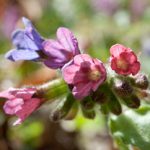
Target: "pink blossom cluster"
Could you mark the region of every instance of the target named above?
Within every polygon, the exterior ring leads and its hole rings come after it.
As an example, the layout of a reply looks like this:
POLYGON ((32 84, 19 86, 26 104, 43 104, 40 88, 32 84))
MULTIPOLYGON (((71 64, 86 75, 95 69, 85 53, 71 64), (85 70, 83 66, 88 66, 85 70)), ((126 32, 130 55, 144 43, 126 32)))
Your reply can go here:
MULTIPOLYGON (((69 86, 71 91, 75 98, 81 100, 87 96, 94 92, 104 83, 107 78, 107 69, 102 61, 96 58, 92 58, 90 55, 81 53, 78 46, 78 41, 70 30, 64 27, 59 27, 56 33, 58 39, 47 39, 41 38, 29 20, 24 20, 27 25, 26 29, 23 31, 17 31, 13 36, 13 40, 17 48, 8 53, 7 54, 7 58, 14 61, 19 60, 31 60, 42 61, 47 66, 53 69, 61 69, 62 76, 65 81, 69 86), (26 58, 23 54, 27 53, 26 58), (28 44, 31 43, 31 45, 28 44)), ((5 98, 4 110, 7 114, 14 115, 18 116, 20 118, 13 124, 19 124, 41 105, 42 99, 37 97, 35 99, 34 95, 36 92, 36 88, 25 88, 21 89, 10 89, 6 91, 0 93, 0 97, 5 98)), ((135 75, 139 72, 140 68, 140 64, 135 53, 131 49, 124 46, 120 44, 115 44, 110 49, 110 63, 111 69, 115 71, 118 74, 126 76, 129 75, 135 75)))

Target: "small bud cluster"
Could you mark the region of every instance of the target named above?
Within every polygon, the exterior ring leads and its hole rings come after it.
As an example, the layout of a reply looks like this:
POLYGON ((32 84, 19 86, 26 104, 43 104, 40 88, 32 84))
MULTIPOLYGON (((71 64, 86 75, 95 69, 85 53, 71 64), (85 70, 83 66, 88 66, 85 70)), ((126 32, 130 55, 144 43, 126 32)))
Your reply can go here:
POLYGON ((112 87, 114 92, 119 99, 126 105, 131 108, 138 108, 140 105, 140 99, 136 96, 134 88, 129 80, 123 79, 114 79, 112 82, 112 87))
MULTIPOLYGON (((65 99, 58 104, 51 113, 50 117, 52 121, 57 121, 63 118, 74 118, 77 113, 79 103, 84 116, 88 118, 94 118, 96 114, 95 110, 95 106, 99 105, 102 112, 106 114, 111 112, 117 115, 121 113, 122 109, 121 105, 124 104, 131 108, 138 108, 140 105, 140 96, 146 97, 146 91, 148 88, 148 79, 145 75, 138 73, 140 70, 140 63, 135 53, 131 49, 124 46, 120 44, 113 45, 110 49, 110 54, 111 54, 109 63, 111 67, 112 71, 114 71, 115 75, 109 74, 107 66, 103 62, 96 58, 92 58, 90 55, 81 53, 78 45, 78 41, 70 30, 64 27, 58 28, 56 33, 57 39, 43 39, 37 31, 32 24, 31 21, 26 18, 23 18, 23 22, 25 26, 24 30, 20 29, 15 31, 12 36, 12 41, 16 48, 10 51, 6 54, 6 58, 12 61, 25 60, 37 61, 42 62, 48 67, 52 69, 60 69, 62 77, 68 87, 68 92, 64 86, 62 91, 68 93, 65 99), (77 100, 80 102, 77 104, 77 100)), ((7 114, 14 115, 14 114, 20 118, 15 124, 19 124, 25 119, 43 103, 46 99, 50 99, 51 88, 48 86, 45 88, 40 88, 10 89, 6 91, 0 93, 0 97, 7 99, 4 105, 4 110, 7 114)), ((59 93, 64 93, 60 91, 59 93)))

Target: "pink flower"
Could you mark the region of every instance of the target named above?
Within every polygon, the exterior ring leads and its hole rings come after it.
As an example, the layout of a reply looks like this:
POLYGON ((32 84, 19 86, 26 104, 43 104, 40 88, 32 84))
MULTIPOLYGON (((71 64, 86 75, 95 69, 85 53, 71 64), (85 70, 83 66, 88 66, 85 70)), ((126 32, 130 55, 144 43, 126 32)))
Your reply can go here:
POLYGON ((36 90, 35 88, 30 88, 18 89, 14 89, 12 88, 5 91, 1 92, 0 93, 0 97, 2 98, 6 98, 7 100, 4 105, 3 107, 6 114, 14 115, 18 116, 19 119, 14 122, 13 125, 21 124, 29 115, 39 107, 42 101, 38 98, 33 98, 31 97, 35 94, 36 90))
POLYGON ((64 79, 67 83, 73 87, 72 92, 74 96, 78 99, 81 99, 89 95, 91 91, 96 91, 99 86, 105 81, 106 77, 106 72, 105 68, 103 64, 100 60, 96 59, 92 59, 89 55, 85 54, 78 54, 80 55, 76 55, 73 60, 70 64, 65 66, 62 70, 62 72, 64 79))
POLYGON ((117 73, 123 75, 127 75, 131 74, 133 75, 137 74, 140 69, 140 64, 138 60, 137 61, 137 56, 135 54, 130 48, 124 47, 124 46, 120 44, 115 44, 117 45, 113 45, 110 49, 111 56, 110 60, 111 62, 111 66, 112 70, 113 70, 117 73))

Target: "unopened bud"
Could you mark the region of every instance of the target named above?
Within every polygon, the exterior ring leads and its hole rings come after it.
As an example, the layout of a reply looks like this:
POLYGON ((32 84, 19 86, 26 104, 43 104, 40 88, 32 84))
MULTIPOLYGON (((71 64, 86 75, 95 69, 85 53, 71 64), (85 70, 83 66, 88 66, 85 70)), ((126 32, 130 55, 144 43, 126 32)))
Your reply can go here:
POLYGON ((104 114, 108 114, 106 113, 111 112, 117 115, 119 115, 122 111, 121 105, 120 104, 116 96, 113 92, 109 84, 107 83, 103 85, 101 90, 107 94, 106 97, 107 101, 103 104, 101 105, 101 109, 104 114))
POLYGON ((132 95, 132 96, 127 98, 123 98, 123 100, 128 107, 133 108, 138 108, 140 105, 140 100, 136 95, 132 95))
POLYGON ((143 74, 139 74, 137 75, 136 76, 134 81, 134 85, 139 88, 143 89, 147 89, 149 85, 149 82, 147 76, 143 74))
POLYGON ((115 91, 118 96, 123 97, 127 97, 133 94, 133 89, 129 82, 125 81, 127 80, 115 79, 114 82, 113 86, 113 90, 115 91))
POLYGON ((109 112, 108 104, 106 103, 102 104, 101 105, 100 110, 103 114, 107 115, 109 112))
POLYGON ((67 98, 59 103, 55 109, 51 112, 50 118, 53 122, 54 120, 55 122, 60 120, 67 116, 67 115, 71 109, 75 101, 75 100, 71 93, 69 94, 68 94, 67 98))
POLYGON ((78 112, 78 104, 79 103, 75 102, 72 107, 71 109, 65 117, 64 120, 71 120, 75 118, 78 112))
POLYGON ((149 93, 148 90, 136 89, 135 90, 135 94, 141 99, 148 97, 149 93))
POLYGON ((107 102, 107 97, 105 93, 99 90, 97 90, 97 91, 93 93, 91 97, 92 97, 93 101, 99 104, 103 104, 107 102))
POLYGON ((112 95, 114 94, 112 93, 110 98, 108 102, 108 106, 111 112, 116 115, 120 115, 122 111, 122 109, 121 105, 115 96, 116 95, 112 95))
POLYGON ((88 96, 82 100, 81 103, 81 104, 83 108, 88 110, 93 109, 93 108, 95 105, 95 104, 91 98, 92 97, 88 96))
POLYGON ((85 117, 89 119, 94 119, 96 115, 95 111, 93 110, 86 110, 83 108, 82 107, 82 112, 84 116, 85 117))
POLYGON ((62 119, 63 117, 62 111, 61 113, 59 110, 56 110, 52 112, 50 116, 51 121, 56 122, 62 119))

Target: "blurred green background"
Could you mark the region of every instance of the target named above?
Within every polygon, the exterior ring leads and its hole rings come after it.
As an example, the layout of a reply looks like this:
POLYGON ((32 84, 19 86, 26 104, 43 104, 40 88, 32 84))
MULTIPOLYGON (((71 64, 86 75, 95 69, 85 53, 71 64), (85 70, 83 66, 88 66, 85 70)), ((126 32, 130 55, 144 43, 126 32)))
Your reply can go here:
MULTIPOLYGON (((142 64, 142 70, 149 75, 150 71, 150 4, 150 0, 70 0, 0 0, 0 91, 12 87, 18 87, 24 85, 35 85, 40 84, 57 77, 57 72, 46 67, 41 64, 32 62, 20 62, 12 63, 4 58, 4 54, 13 47, 11 41, 11 34, 14 29, 23 27, 20 17, 25 16, 31 20, 41 35, 46 38, 56 38, 55 33, 58 27, 63 26, 70 28, 77 38, 79 43, 79 46, 82 51, 100 59, 104 62, 108 62, 109 58, 109 48, 114 44, 119 43, 131 48, 138 54, 142 64)), ((96 118, 93 120, 84 119, 80 113, 74 121, 62 121, 58 123, 52 123, 49 118, 49 105, 43 106, 23 123, 23 124, 17 127, 12 127, 12 122, 14 118, 10 118, 4 114, 2 108, 4 101, 0 100, 0 150, 94 150, 117 150, 108 131, 106 122, 107 117, 99 113, 98 113, 96 118)))

